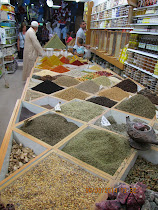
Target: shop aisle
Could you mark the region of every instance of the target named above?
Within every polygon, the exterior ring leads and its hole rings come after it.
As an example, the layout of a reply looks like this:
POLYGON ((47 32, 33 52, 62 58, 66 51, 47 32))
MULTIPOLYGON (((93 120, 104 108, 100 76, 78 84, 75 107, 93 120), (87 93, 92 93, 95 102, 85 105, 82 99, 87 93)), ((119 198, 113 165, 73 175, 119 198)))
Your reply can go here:
POLYGON ((7 80, 9 83, 9 88, 5 88, 5 83, 3 78, 0 79, 0 147, 3 140, 4 136, 5 133, 15 105, 16 101, 21 97, 24 86, 24 82, 22 80, 22 71, 23 63, 19 61, 17 70, 14 74, 10 74, 6 75, 7 80))

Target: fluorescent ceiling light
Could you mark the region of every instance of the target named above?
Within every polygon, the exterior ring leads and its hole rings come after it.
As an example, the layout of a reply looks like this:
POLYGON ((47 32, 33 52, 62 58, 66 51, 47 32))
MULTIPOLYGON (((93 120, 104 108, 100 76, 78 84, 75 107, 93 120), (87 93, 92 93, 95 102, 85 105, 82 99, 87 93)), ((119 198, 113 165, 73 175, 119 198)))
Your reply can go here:
POLYGON ((49 7, 53 7, 53 1, 51 0, 47 0, 47 4, 49 7))
POLYGON ((52 8, 57 9, 61 7, 62 6, 57 5, 53 5, 52 8))

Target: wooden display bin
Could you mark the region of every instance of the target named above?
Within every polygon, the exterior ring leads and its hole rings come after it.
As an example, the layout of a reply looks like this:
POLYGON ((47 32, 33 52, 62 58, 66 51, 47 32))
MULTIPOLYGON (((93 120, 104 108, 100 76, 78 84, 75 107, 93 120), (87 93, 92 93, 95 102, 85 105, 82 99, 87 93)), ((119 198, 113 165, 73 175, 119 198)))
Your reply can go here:
POLYGON ((36 142, 31 140, 31 138, 26 138, 28 137, 24 136, 17 131, 18 130, 14 131, 14 129, 10 135, 9 134, 7 141, 8 139, 8 144, 6 145, 7 149, 5 153, 4 151, 1 155, 4 156, 4 161, 2 162, 1 163, 2 159, 0 161, 0 165, 2 165, 0 172, 0 186, 2 186, 7 182, 16 176, 19 172, 23 170, 30 165, 35 161, 41 157, 41 156, 49 151, 50 147, 45 146, 41 145, 36 142), (8 173, 8 169, 10 156, 12 145, 13 138, 17 143, 21 144, 20 143, 25 147, 28 147, 33 150, 33 151, 37 156, 30 161, 26 164, 24 165, 19 169, 6 178, 5 179, 5 175, 8 173))

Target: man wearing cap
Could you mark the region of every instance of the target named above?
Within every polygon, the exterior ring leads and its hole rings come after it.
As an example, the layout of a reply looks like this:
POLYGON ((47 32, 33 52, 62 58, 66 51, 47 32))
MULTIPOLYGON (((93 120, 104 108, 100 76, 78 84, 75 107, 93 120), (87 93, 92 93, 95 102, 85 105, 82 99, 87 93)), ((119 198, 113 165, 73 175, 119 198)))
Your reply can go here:
POLYGON ((31 26, 28 30, 25 35, 24 53, 23 62, 23 72, 22 79, 25 81, 30 74, 31 70, 33 67, 36 60, 38 56, 43 54, 43 50, 37 38, 36 33, 38 29, 38 23, 37 21, 33 21, 31 22, 31 26))

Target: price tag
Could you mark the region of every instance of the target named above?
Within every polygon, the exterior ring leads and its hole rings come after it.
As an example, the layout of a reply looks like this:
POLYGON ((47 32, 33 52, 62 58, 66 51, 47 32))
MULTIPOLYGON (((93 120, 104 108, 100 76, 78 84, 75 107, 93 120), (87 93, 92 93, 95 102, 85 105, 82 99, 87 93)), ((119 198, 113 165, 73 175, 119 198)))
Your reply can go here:
POLYGON ((158 111, 156 111, 156 119, 158 119, 158 111))
POLYGON ((142 88, 138 85, 137 86, 137 91, 139 92, 142 88))
POLYGON ((133 96, 129 95, 129 99, 130 98, 133 96))
POLYGON ((100 85, 99 90, 103 89, 104 86, 102 85, 100 85))
POLYGON ((61 102, 60 102, 54 107, 55 111, 59 111, 60 112, 61 111, 61 107, 60 106, 61 102))
POLYGON ((110 122, 105 118, 107 117, 102 116, 101 123, 102 126, 110 126, 111 125, 110 122))

